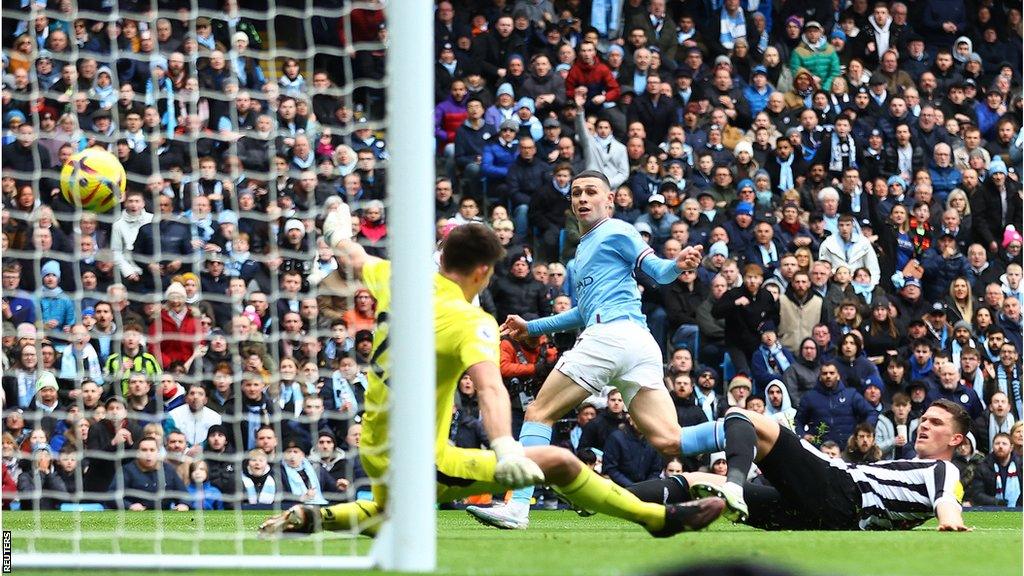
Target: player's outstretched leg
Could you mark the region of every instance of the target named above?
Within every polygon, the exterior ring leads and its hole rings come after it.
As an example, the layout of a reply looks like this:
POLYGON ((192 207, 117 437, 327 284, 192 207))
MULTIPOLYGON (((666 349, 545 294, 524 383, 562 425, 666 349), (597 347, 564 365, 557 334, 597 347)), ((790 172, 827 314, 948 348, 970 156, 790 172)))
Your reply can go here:
POLYGON ((641 525, 654 537, 668 537, 682 532, 701 530, 718 518, 726 507, 725 502, 719 498, 704 498, 677 504, 663 505, 641 501, 636 495, 593 472, 567 450, 553 447, 539 447, 526 450, 527 456, 535 460, 545 473, 547 479, 559 493, 581 508, 628 520, 641 525))
POLYGON ((725 457, 729 464, 729 469, 725 484, 721 485, 709 483, 692 483, 691 490, 696 496, 718 496, 725 499, 728 506, 724 516, 734 522, 743 522, 750 514, 743 497, 743 486, 759 451, 763 454, 768 453, 778 437, 778 424, 773 420, 752 412, 731 408, 725 416, 725 457))
POLYGON ((271 536, 283 533, 312 533, 324 530, 341 531, 359 528, 363 534, 372 535, 377 525, 371 521, 378 517, 382 510, 381 505, 369 500, 358 500, 354 502, 325 507, 306 505, 296 505, 281 513, 269 518, 260 525, 259 532, 262 536, 271 536))
MULTIPOLYGON (((519 439, 524 448, 549 446, 552 434, 552 423, 584 400, 590 394, 558 370, 553 370, 546 379, 537 397, 527 408, 519 439)), ((467 507, 467 512, 479 521, 488 525, 503 529, 526 529, 529 524, 529 509, 534 490, 532 486, 514 490, 510 503, 487 508, 472 506, 467 507)))

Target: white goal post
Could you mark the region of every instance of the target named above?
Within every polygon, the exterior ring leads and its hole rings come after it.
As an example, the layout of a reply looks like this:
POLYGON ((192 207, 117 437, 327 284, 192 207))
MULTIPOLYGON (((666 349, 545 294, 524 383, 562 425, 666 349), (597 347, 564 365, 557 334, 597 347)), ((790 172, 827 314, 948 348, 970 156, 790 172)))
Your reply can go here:
MULTIPOLYGON (((14 551, 13 569, 113 569, 200 570, 204 569, 291 570, 385 569, 406 572, 431 572, 436 564, 435 472, 433 454, 435 369, 432 290, 434 237, 433 206, 434 166, 432 121, 433 99, 433 3, 420 0, 392 0, 386 4, 388 29, 386 126, 390 158, 388 162, 389 235, 393 268, 390 322, 392 403, 390 420, 399 424, 390 431, 391 471, 387 519, 368 555, 331 555, 332 540, 314 537, 317 555, 288 555, 284 544, 275 544, 271 554, 245 554, 240 541, 255 539, 255 532, 236 541, 237 554, 161 554, 159 539, 153 542, 153 553, 79 552, 79 541, 67 542, 67 552, 43 551, 32 545, 29 551, 14 551)), ((110 536, 132 538, 121 526, 110 536)), ((352 3, 347 9, 371 6, 364 3, 352 3)), ((172 538, 187 539, 188 534, 177 533, 172 538)), ((70 512, 67 523, 74 523, 70 512)))

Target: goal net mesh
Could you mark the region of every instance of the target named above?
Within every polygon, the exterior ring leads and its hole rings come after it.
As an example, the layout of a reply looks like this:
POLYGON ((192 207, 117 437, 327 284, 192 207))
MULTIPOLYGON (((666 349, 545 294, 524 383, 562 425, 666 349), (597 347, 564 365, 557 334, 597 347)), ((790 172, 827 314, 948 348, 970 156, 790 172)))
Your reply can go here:
POLYGON ((369 497, 369 483, 359 464, 358 445, 368 347, 375 320, 374 303, 349 270, 339 269, 320 232, 323 205, 330 197, 342 196, 363 219, 359 239, 372 254, 386 256, 382 203, 388 154, 383 140, 386 30, 382 3, 321 0, 189 2, 181 9, 172 2, 65 2, 5 4, 4 96, 5 144, 24 145, 17 155, 5 154, 3 170, 4 210, 4 499, 23 512, 6 516, 5 528, 14 530, 14 553, 202 555, 367 555, 369 541, 344 532, 323 533, 304 540, 257 540, 256 528, 264 518, 299 502, 327 504, 369 497), (116 155, 128 173, 128 196, 111 211, 99 215, 61 197, 59 171, 70 155, 98 146, 116 155), (20 113, 25 128, 7 122, 20 113))

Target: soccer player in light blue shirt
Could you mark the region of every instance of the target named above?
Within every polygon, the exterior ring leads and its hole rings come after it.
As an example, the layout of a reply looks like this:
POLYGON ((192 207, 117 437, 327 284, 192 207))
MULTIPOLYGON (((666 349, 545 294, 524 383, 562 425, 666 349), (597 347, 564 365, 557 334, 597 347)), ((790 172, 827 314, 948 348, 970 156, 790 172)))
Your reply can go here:
MULTIPOLYGON (((566 352, 545 381, 537 397, 527 408, 520 439, 525 447, 550 444, 553 423, 591 395, 600 393, 605 386, 614 386, 621 392, 634 422, 650 443, 668 458, 682 454, 682 434, 672 400, 663 382, 663 353, 648 330, 634 273, 638 268, 660 284, 670 284, 685 270, 696 269, 701 259, 701 247, 686 247, 675 260, 660 259, 630 223, 610 218, 614 195, 607 178, 601 172, 589 170, 575 176, 571 186, 570 197, 573 211, 579 221, 582 234, 575 259, 568 265, 576 306, 560 314, 527 322, 519 316, 511 315, 503 323, 502 332, 515 338, 579 329, 584 329, 573 349, 566 352)), ((508 505, 489 508, 468 507, 467 511, 482 522, 502 528, 521 529, 528 526, 528 510, 533 488, 517 490, 508 505)))

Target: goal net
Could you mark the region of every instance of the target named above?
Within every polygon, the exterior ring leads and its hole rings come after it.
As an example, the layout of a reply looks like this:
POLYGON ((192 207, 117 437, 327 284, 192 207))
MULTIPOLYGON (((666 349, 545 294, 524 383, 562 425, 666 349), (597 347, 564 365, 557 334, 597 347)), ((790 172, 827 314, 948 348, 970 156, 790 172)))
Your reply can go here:
POLYGON ((431 154, 432 6, 412 0, 352 2, 343 0, 132 2, 69 2, 4 4, 4 154, 3 162, 4 428, 4 527, 12 531, 14 567, 303 569, 384 568, 423 572, 434 568, 432 313, 429 277, 433 272, 433 159, 431 154), (303 539, 259 539, 256 529, 265 518, 298 503, 324 505, 370 498, 370 483, 359 462, 360 423, 376 312, 373 298, 323 241, 324 206, 340 196, 359 220, 357 239, 370 253, 393 260, 391 352, 392 419, 404 425, 391 433, 388 514, 403 521, 319 533, 303 539), (60 193, 60 170, 71 155, 103 149, 115 154, 127 173, 127 194, 105 214, 82 208, 89 200, 60 193), (377 539, 360 537, 369 528, 377 539))

